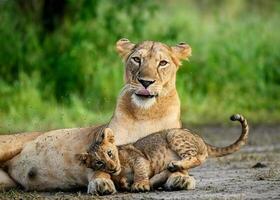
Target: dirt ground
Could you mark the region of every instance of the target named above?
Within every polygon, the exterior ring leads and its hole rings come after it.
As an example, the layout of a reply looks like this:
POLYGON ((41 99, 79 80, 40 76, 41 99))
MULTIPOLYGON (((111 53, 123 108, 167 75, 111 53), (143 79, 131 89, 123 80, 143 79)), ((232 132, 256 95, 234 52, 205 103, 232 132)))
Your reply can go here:
MULTIPOLYGON (((250 129, 249 142, 240 152, 221 158, 209 159, 205 164, 190 171, 190 174, 196 178, 197 182, 197 186, 195 190, 189 191, 178 191, 170 192, 160 191, 136 194, 128 193, 120 193, 102 197, 98 197, 87 195, 84 191, 49 193, 39 193, 37 192, 27 193, 20 190, 13 190, 0 194, 0 199, 90 199, 131 199, 135 200, 140 199, 280 199, 280 125, 275 126, 256 126, 250 129)), ((191 129, 199 133, 203 136, 208 143, 219 146, 228 145, 238 138, 240 133, 240 126, 231 127, 209 126, 204 126, 191 129)))

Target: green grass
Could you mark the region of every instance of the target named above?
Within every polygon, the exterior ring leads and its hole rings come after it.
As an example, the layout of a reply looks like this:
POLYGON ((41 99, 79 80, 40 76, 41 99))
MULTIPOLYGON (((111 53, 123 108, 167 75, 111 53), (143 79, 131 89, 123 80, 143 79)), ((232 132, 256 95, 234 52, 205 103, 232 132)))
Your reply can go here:
POLYGON ((177 87, 181 98, 182 112, 182 118, 185 124, 227 123, 230 115, 234 113, 243 113, 251 123, 280 123, 280 32, 279 19, 280 3, 276 1, 170 1, 166 1, 160 5, 160 1, 149 2, 122 0, 122 4, 115 4, 110 1, 98 1, 92 5, 82 1, 77 2, 68 0, 64 18, 58 24, 53 32, 47 32, 42 28, 40 20, 41 5, 23 8, 15 1, 6 1, 0 5, 0 51, 0 133, 28 130, 43 130, 66 127, 85 126, 108 121, 114 109, 117 97, 123 83, 123 67, 120 59, 115 51, 115 42, 122 37, 126 37, 135 42, 146 40, 157 40, 171 45, 184 41, 191 45, 193 52, 190 62, 186 62, 179 70, 177 78, 177 87))

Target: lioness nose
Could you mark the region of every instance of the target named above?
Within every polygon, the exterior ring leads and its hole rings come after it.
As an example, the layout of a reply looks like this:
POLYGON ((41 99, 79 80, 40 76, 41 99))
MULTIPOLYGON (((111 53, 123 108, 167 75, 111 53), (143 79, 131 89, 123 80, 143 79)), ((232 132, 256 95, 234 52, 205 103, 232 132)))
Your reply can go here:
POLYGON ((155 81, 148 80, 140 79, 138 77, 138 81, 146 88, 150 85, 154 83, 155 81))

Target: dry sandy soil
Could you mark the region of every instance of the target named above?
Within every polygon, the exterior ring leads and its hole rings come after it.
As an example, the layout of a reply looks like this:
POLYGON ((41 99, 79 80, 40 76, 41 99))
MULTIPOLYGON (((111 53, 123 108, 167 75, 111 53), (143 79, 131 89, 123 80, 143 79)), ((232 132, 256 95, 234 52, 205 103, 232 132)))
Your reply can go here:
MULTIPOLYGON (((196 178, 197 182, 197 186, 195 190, 189 191, 176 191, 172 192, 158 191, 153 192, 136 194, 128 193, 121 193, 102 197, 98 197, 87 195, 84 191, 41 193, 31 192, 33 193, 27 193, 20 190, 13 190, 0 194, 0 199, 131 199, 135 200, 140 199, 280 199, 280 125, 275 126, 256 126, 250 129, 249 143, 240 152, 221 158, 209 159, 205 164, 190 171, 190 174, 196 178)), ((193 128, 194 130, 202 135, 208 143, 221 146, 229 144, 239 137, 241 127, 237 126, 231 128, 227 127, 211 126, 205 127, 193 128)))

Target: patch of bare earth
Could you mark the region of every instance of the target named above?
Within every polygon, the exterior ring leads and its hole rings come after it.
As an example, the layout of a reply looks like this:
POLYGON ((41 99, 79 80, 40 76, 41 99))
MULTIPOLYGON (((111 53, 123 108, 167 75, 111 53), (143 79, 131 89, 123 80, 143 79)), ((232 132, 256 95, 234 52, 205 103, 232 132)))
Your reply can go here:
MULTIPOLYGON (((196 178, 197 182, 197 186, 195 190, 189 191, 176 191, 172 192, 158 191, 146 193, 120 193, 103 197, 99 197, 88 195, 84 191, 78 192, 51 192, 43 193, 35 192, 27 193, 20 190, 13 190, 0 194, 0 199, 80 199, 131 199, 135 200, 140 199, 280 199, 280 126, 257 126, 250 129, 249 143, 240 152, 221 158, 209 159, 206 163, 201 166, 191 170, 190 174, 196 178)), ((240 126, 230 127, 206 126, 193 129, 202 135, 208 143, 219 146, 224 146, 230 144, 238 138, 240 133, 240 126)))

